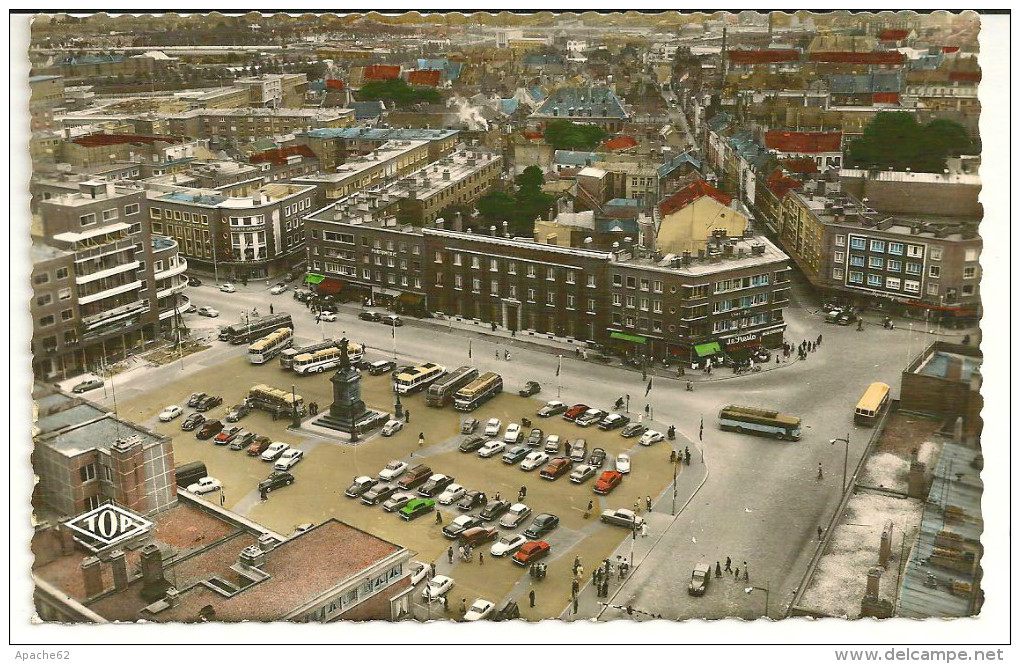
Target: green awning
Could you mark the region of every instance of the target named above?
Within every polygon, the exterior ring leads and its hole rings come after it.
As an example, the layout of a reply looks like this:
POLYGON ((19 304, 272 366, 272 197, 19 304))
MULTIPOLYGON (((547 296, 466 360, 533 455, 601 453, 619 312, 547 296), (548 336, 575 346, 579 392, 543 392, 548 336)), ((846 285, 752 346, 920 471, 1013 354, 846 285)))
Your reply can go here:
POLYGON ((305 284, 320 284, 325 278, 325 276, 313 273, 309 273, 305 279, 305 284))
POLYGON ((610 336, 611 339, 616 339, 641 344, 645 344, 647 340, 643 337, 634 335, 632 335, 620 332, 612 332, 610 336))
POLYGON ((718 342, 710 342, 694 346, 695 353, 700 357, 706 357, 721 352, 721 348, 718 342))

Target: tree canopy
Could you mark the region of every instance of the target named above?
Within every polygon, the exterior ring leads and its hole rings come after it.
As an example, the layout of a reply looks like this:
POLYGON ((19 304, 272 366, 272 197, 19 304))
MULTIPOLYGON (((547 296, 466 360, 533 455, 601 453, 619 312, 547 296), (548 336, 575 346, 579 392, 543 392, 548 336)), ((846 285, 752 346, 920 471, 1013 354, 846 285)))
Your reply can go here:
POLYGON ((516 236, 532 236, 534 232, 534 222, 537 217, 544 217, 555 202, 555 198, 541 190, 543 179, 542 170, 536 166, 529 166, 516 178, 517 190, 513 193, 502 191, 491 192, 478 200, 477 208, 482 218, 487 222, 498 226, 504 221, 509 222, 509 231, 516 236))
POLYGON ((358 99, 362 101, 381 100, 393 101, 398 107, 405 108, 421 102, 428 103, 439 103, 442 98, 437 90, 426 88, 417 88, 410 86, 400 78, 386 81, 374 81, 364 85, 357 94, 358 99))
POLYGON ((594 125, 579 124, 566 120, 555 120, 548 123, 545 129, 544 136, 545 140, 556 149, 573 150, 590 150, 603 141, 608 135, 604 129, 594 125))
POLYGON ((974 149, 972 142, 961 125, 948 120, 935 120, 923 125, 917 122, 913 114, 902 112, 884 112, 878 114, 865 128, 862 136, 850 144, 847 160, 850 167, 906 170, 941 173, 945 167, 947 157, 963 154, 974 149))

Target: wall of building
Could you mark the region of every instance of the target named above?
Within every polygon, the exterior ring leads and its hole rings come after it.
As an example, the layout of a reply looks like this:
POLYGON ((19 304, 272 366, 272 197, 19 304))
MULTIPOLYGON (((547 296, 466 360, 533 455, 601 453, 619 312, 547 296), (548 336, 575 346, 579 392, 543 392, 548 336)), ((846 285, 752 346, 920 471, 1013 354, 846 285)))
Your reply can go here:
POLYGON ((884 180, 868 177, 840 177, 842 190, 860 200, 867 199, 867 206, 883 214, 954 216, 980 218, 983 214, 983 207, 979 201, 981 186, 948 182, 915 182, 895 180, 884 180))
POLYGON ((406 576, 368 599, 342 614, 337 618, 347 621, 382 620, 392 620, 391 609, 391 600, 407 590, 410 585, 410 577, 406 576))
POLYGON ((725 229, 730 237, 741 236, 748 225, 748 219, 746 215, 720 203, 709 196, 702 196, 698 200, 663 218, 656 237, 656 247, 659 252, 681 254, 686 250, 696 255, 699 249, 704 249, 706 241, 715 229, 725 229))

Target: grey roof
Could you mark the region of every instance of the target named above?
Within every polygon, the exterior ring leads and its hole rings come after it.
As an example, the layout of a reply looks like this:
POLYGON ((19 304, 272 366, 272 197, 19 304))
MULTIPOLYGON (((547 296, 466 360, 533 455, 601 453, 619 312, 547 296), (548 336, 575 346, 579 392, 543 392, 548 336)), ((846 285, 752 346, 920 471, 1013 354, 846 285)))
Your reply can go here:
MULTIPOLYGON (((108 411, 86 402, 74 406, 40 418, 36 424, 40 432, 45 434, 83 423, 107 415, 108 411)), ((40 411, 42 411, 42 400, 40 400, 40 411)), ((54 400, 54 397, 48 397, 44 399, 54 400)), ((50 404, 51 407, 57 404, 50 404)))
POLYGON ((659 174, 660 178, 665 178, 671 173, 685 164, 689 164, 699 171, 701 170, 701 161, 691 156, 687 151, 674 157, 659 167, 659 174))
POLYGON ((355 101, 349 106, 355 110, 355 116, 357 120, 372 119, 379 117, 385 111, 385 107, 382 101, 377 100, 373 101, 355 101))
POLYGON ((90 404, 85 403, 41 419, 37 424, 44 434, 37 439, 37 444, 45 445, 68 456, 72 456, 95 449, 109 450, 120 439, 138 437, 144 446, 159 443, 162 439, 155 434, 137 425, 118 419, 108 412, 90 404))
POLYGON ((536 114, 548 117, 553 116, 555 109, 557 116, 566 119, 572 117, 608 117, 626 119, 628 116, 617 96, 610 89, 603 87, 563 87, 553 92, 550 96, 540 107, 536 114))
POLYGON ((381 140, 433 140, 442 139, 457 134, 458 130, 444 129, 418 129, 384 128, 352 127, 348 128, 323 128, 311 130, 302 135, 323 139, 335 138, 348 139, 381 140))
POLYGON ((833 75, 829 77, 829 88, 831 94, 867 94, 879 92, 899 92, 902 88, 902 78, 899 72, 876 72, 869 74, 850 75, 846 74, 833 75))
POLYGON ((554 163, 569 164, 579 166, 587 166, 602 159, 602 155, 597 153, 589 152, 565 150, 556 150, 554 153, 554 163))

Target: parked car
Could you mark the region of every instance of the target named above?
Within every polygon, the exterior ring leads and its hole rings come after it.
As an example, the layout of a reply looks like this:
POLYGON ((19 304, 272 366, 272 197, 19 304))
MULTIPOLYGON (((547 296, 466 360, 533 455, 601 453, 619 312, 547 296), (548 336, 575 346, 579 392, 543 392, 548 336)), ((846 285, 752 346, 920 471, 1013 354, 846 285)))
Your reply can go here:
POLYGON ((164 408, 159 414, 158 419, 162 422, 168 422, 183 414, 183 409, 177 405, 171 405, 164 408))
POLYGON ((490 437, 498 436, 502 427, 501 421, 497 418, 492 418, 487 421, 485 429, 485 436, 490 437))
POLYGON ((358 316, 361 320, 372 322, 378 322, 382 319, 382 315, 380 313, 373 311, 361 311, 358 316))
POLYGON ((595 475, 596 469, 592 465, 582 464, 575 468, 574 468, 569 477, 570 482, 579 484, 584 482, 595 475))
POLYGON ((203 282, 198 278, 187 274, 188 282, 188 286, 196 287, 201 286, 203 282))
POLYGON ((227 414, 225 418, 227 422, 233 423, 238 421, 248 415, 252 409, 247 403, 242 403, 233 406, 227 414))
POLYGON ((200 440, 206 440, 213 437, 221 431, 224 426, 221 421, 213 419, 214 420, 206 420, 196 434, 196 438, 200 440))
POLYGON ((564 474, 570 471, 573 462, 567 457, 558 457, 549 462, 546 466, 540 473, 541 478, 549 480, 555 480, 564 474))
POLYGON ((521 463, 520 468, 525 471, 531 471, 547 463, 549 459, 549 455, 543 452, 536 451, 528 454, 521 463))
POLYGON ((530 447, 537 447, 541 445, 544 437, 544 431, 539 428, 532 428, 526 441, 526 445, 530 447))
POLYGON ((214 308, 210 306, 203 306, 198 308, 197 313, 201 316, 214 318, 219 316, 219 311, 214 308))
POLYGON ((479 425, 478 419, 472 417, 468 417, 463 420, 460 427, 460 434, 471 434, 476 430, 479 425))
POLYGON ((245 430, 242 430, 229 445, 229 449, 236 451, 247 448, 256 438, 256 433, 245 430))
POLYGON ((463 533, 469 529, 482 525, 481 519, 475 515, 462 515, 457 517, 449 524, 442 529, 443 534, 448 538, 453 539, 457 539, 463 533))
POLYGON ((236 288, 230 283, 223 283, 219 288, 220 291, 226 293, 236 293, 236 288))
POLYGON ((607 411, 592 408, 587 410, 581 415, 576 418, 575 422, 578 426, 587 427, 598 423, 608 414, 607 411))
POLYGON ((631 460, 629 455, 625 453, 622 453, 617 456, 615 463, 616 470, 622 474, 626 474, 630 473, 631 467, 631 460))
POLYGON ((415 499, 414 494, 407 492, 396 492, 382 503, 383 510, 387 512, 394 512, 398 511, 415 499))
POLYGON ((390 498, 396 491, 396 486, 394 485, 380 483, 363 493, 360 497, 360 501, 365 505, 374 506, 382 503, 390 498))
POLYGON ((607 431, 626 426, 630 422, 630 418, 624 415, 613 413, 608 415, 598 424, 598 428, 607 431))
POLYGON ((274 469, 282 471, 288 470, 291 468, 303 459, 303 450, 292 448, 285 451, 274 464, 274 469))
POLYGON ((522 503, 514 503, 509 509, 505 515, 499 521, 500 526, 506 528, 515 528, 521 525, 523 522, 532 512, 531 508, 522 503))
POLYGON ((443 474, 433 474, 427 480, 418 490, 418 494, 423 497, 432 498, 442 493, 448 486, 454 482, 454 478, 443 474))
POLYGON ((577 438, 570 444, 569 458, 573 461, 580 462, 584 462, 587 456, 588 449, 586 440, 583 438, 577 438))
POLYGON ((396 368, 395 362, 391 360, 381 360, 373 362, 369 365, 368 372, 370 375, 375 376, 381 375, 396 368))
POLYGON ((104 386, 104 382, 101 378, 95 377, 84 379, 72 388, 72 393, 79 394, 104 386))
POLYGON ((600 447, 596 447, 592 451, 587 464, 595 468, 601 468, 605 463, 607 456, 606 451, 600 447))
POLYGON ((688 593, 693 596, 700 596, 704 595, 711 578, 710 571, 710 565, 707 563, 699 563, 695 565, 688 587, 688 593))
POLYGON ((287 290, 288 290, 288 286, 285 284, 277 284, 271 288, 269 292, 273 295, 277 295, 281 294, 287 290))
POLYGON ((313 293, 309 290, 304 288, 296 288, 293 292, 293 298, 300 302, 304 302, 308 300, 312 297, 313 293))
POLYGON ((465 493, 460 499, 457 504, 458 509, 464 511, 468 511, 477 507, 484 507, 488 501, 486 494, 484 492, 477 490, 472 490, 465 493))
POLYGON ((545 418, 564 413, 567 409, 567 406, 563 403, 559 401, 550 401, 537 411, 537 416, 545 418))
POLYGON ((207 476, 188 486, 187 490, 192 493, 200 495, 222 490, 222 486, 221 482, 215 478, 207 476))
POLYGON ((198 312, 198 307, 194 303, 190 303, 182 312, 184 314, 189 314, 198 312))
POLYGON ((465 495, 467 491, 466 488, 459 484, 453 483, 448 485, 444 491, 437 496, 437 502, 441 505, 450 505, 457 501, 465 495))
POLYGON ((428 466, 424 464, 418 464, 405 473, 401 478, 398 483, 399 488, 406 491, 417 487, 427 481, 432 474, 432 469, 428 466))
POLYGON ((294 476, 290 473, 285 471, 275 470, 267 478, 259 483, 258 488, 260 491, 264 490, 267 492, 292 484, 295 480, 294 476))
POLYGON ((487 440, 484 436, 472 435, 462 441, 458 448, 460 452, 465 453, 475 452, 482 448, 486 444, 487 440))
POLYGON ((505 431, 503 440, 507 443, 514 444, 518 443, 522 436, 522 431, 521 426, 517 423, 509 423, 505 431))
POLYGON ((430 566, 418 561, 411 561, 410 565, 411 571, 411 585, 414 586, 428 577, 431 570, 430 566))
POLYGON ((384 315, 379 322, 394 327, 399 327, 404 325, 403 321, 398 315, 384 315))
POLYGON ((274 462, 286 451, 291 448, 288 444, 276 441, 270 444, 260 456, 261 460, 265 462, 274 462))
POLYGON ((519 389, 519 395, 523 397, 529 397, 533 395, 537 394, 541 391, 541 387, 539 383, 535 381, 528 381, 520 391, 519 389))
POLYGON ((516 564, 523 566, 533 563, 549 554, 550 548, 549 544, 544 541, 535 541, 533 542, 528 542, 520 547, 511 559, 516 564))
POLYGON ((214 443, 217 445, 227 445, 234 440, 241 431, 241 427, 237 426, 233 426, 222 430, 215 436, 214 443))
POLYGON ((613 525, 623 526, 632 529, 638 528, 644 523, 644 519, 636 514, 630 509, 612 509, 604 510, 600 517, 600 521, 613 525))
POLYGON ((493 602, 480 598, 471 604, 464 616, 464 621, 469 622, 482 620, 488 618, 493 613, 495 606, 493 602))
POLYGON ((857 316, 849 309, 835 309, 827 313, 825 320, 825 322, 844 326, 849 325, 857 320, 857 316))
POLYGON ((649 446, 655 443, 665 440, 665 436, 660 432, 653 430, 647 430, 642 436, 639 442, 644 446, 649 446))
POLYGON ((181 426, 182 431, 192 431, 197 427, 201 425, 206 421, 206 417, 200 413, 192 413, 182 421, 181 426))
POLYGON ((600 475, 593 488, 594 493, 601 495, 607 495, 621 483, 623 478, 623 473, 613 470, 607 470, 600 475))
POLYGON ((479 516, 484 522, 494 521, 499 518, 509 510, 511 505, 509 501, 503 500, 493 500, 484 506, 484 508, 479 512, 479 516))
POLYGON ((337 313, 332 311, 319 311, 316 315, 317 319, 321 322, 336 322, 338 318, 337 313))
POLYGON ((270 446, 272 442, 268 437, 258 437, 252 443, 247 450, 247 456, 261 456, 270 446))
POLYGON ((408 468, 408 463, 398 460, 393 460, 386 465, 378 474, 378 478, 382 481, 393 481, 404 473, 408 468))
POLYGON ((490 555, 497 557, 502 557, 512 555, 523 545, 529 540, 522 534, 512 534, 503 537, 490 548, 490 555))
POLYGON ((529 452, 528 448, 521 446, 515 446, 503 454, 502 459, 505 464, 515 464, 520 462, 529 452))
POLYGON ((382 436, 389 437, 400 431, 404 428, 404 422, 401 420, 393 419, 389 419, 382 428, 382 436))
POLYGON ((197 392, 192 394, 191 394, 187 401, 186 405, 189 407, 193 407, 197 406, 200 401, 208 394, 204 392, 197 392))
POLYGON ((496 440, 491 440, 486 443, 478 450, 477 455, 481 458, 489 458, 504 451, 507 445, 504 442, 496 440))
POLYGON ((441 575, 437 575, 430 580, 423 591, 422 597, 425 601, 430 602, 434 601, 447 594, 454 585, 454 580, 447 576, 441 575))
POLYGON ((559 517, 555 515, 547 513, 542 513, 535 517, 530 526, 524 531, 524 535, 529 539, 537 539, 543 535, 555 529, 559 524, 559 517))
POLYGON ((422 499, 419 498, 411 500, 402 508, 398 511, 399 516, 405 520, 410 521, 435 510, 435 501, 430 499, 422 499))
POLYGON ((347 488, 344 493, 348 498, 357 498, 380 483, 378 479, 365 476, 357 476, 347 488))
POLYGON ((490 615, 490 619, 495 622, 511 620, 520 618, 520 611, 516 601, 512 599, 508 599, 500 608, 490 615))
POLYGON ((573 422, 580 416, 584 414, 590 408, 586 405, 582 404, 575 404, 575 405, 566 410, 563 414, 563 419, 573 422))
POLYGON ((473 548, 497 539, 499 533, 497 528, 489 526, 483 526, 479 525, 468 529, 461 534, 459 539, 461 543, 471 546, 473 548))
POLYGON ((200 412, 206 412, 215 407, 222 405, 223 401, 222 397, 213 395, 208 395, 201 400, 195 408, 200 412))
POLYGON ((552 434, 547 437, 543 448, 546 453, 553 454, 560 453, 561 445, 560 435, 552 434))
POLYGON ((621 431, 621 436, 625 438, 630 438, 642 435, 647 429, 647 427, 640 423, 634 423, 632 422, 623 427, 621 431))

